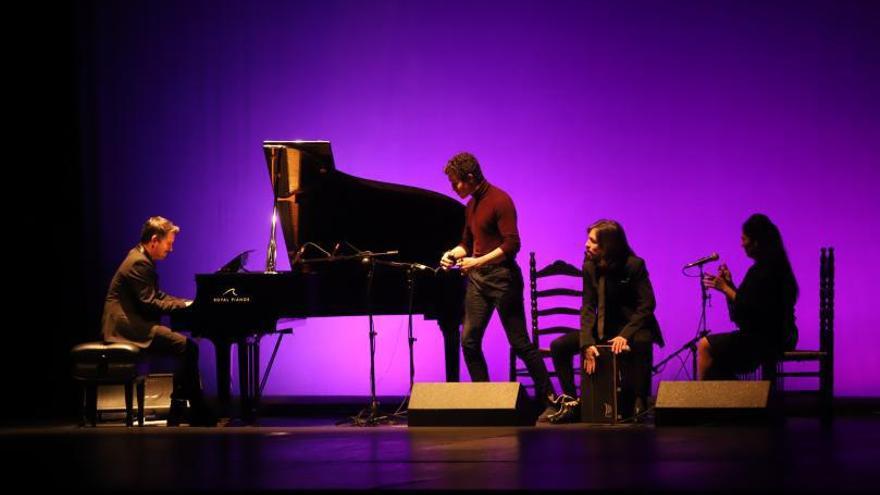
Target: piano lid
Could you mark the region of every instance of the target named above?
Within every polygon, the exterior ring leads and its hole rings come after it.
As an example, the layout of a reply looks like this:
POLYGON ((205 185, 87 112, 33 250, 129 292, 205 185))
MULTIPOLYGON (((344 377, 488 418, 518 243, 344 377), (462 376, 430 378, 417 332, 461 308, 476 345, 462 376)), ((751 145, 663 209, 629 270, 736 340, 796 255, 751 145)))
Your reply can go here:
POLYGON ((268 140, 263 142, 263 148, 270 178, 276 198, 286 198, 298 192, 303 179, 301 175, 304 170, 324 174, 336 169, 330 142, 318 140, 314 141, 297 140, 291 141, 278 141, 268 140))
POLYGON ((263 141, 263 148, 278 208, 278 212, 289 260, 294 268, 297 251, 308 242, 316 244, 331 252, 337 243, 347 243, 361 250, 377 252, 399 251, 399 260, 435 266, 444 251, 460 242, 464 221, 464 205, 448 196, 424 189, 354 177, 336 169, 329 141, 263 141))

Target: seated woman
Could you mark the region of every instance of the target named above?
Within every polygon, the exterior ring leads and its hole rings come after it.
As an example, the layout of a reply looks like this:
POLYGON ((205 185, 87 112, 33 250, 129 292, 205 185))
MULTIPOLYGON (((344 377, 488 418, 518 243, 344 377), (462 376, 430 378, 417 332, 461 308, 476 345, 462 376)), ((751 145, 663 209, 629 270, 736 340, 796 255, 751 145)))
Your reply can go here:
MULTIPOLYGON (((651 392, 652 344, 664 345, 659 325, 654 315, 655 301, 653 289, 644 260, 636 255, 630 247, 622 226, 614 220, 599 220, 588 228, 583 274, 583 301, 580 333, 573 332, 559 337, 551 343, 551 354, 563 392, 570 397, 576 396, 572 366, 572 358, 579 353, 583 354, 584 370, 589 375, 596 370, 597 344, 612 345, 611 352, 619 354, 628 348, 632 351, 620 355, 624 387, 622 393, 632 397, 631 403, 635 402, 634 415, 644 410, 651 392)), ((575 410, 563 408, 559 415, 550 418, 552 422, 565 422, 574 420, 575 410)))
POLYGON ((798 287, 778 229, 765 214, 753 214, 743 223, 741 241, 746 255, 754 260, 738 289, 734 284, 729 270, 725 264, 721 264, 717 276, 709 275, 704 278, 704 285, 722 292, 726 296, 731 320, 737 325, 738 331, 709 335, 699 341, 697 353, 698 380, 735 379, 737 374, 752 372, 762 363, 778 358, 786 351, 794 349, 799 334, 795 323, 794 307, 798 296, 798 287))

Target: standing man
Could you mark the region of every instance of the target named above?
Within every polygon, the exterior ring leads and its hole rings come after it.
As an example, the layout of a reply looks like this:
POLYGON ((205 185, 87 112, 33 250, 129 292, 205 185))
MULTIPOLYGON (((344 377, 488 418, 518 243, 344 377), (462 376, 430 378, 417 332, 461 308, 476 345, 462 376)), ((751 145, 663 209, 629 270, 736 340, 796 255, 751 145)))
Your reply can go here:
POLYGON ((517 356, 524 362, 535 385, 537 399, 547 408, 538 420, 544 420, 555 411, 556 396, 545 364, 537 348, 530 340, 526 329, 523 299, 523 277, 515 258, 520 246, 515 206, 509 195, 485 180, 478 161, 472 154, 464 152, 451 157, 444 170, 454 191, 462 198, 471 197, 467 204, 465 225, 461 243, 442 255, 441 265, 445 270, 457 265, 468 278, 462 339, 464 357, 472 382, 489 382, 489 375, 482 349, 482 340, 492 314, 496 307, 509 342, 517 356))
POLYGON ((216 426, 217 420, 204 400, 198 366, 199 354, 197 344, 182 334, 173 331, 160 323, 161 315, 186 307, 191 301, 171 296, 159 290, 155 262, 165 259, 172 250, 176 235, 180 229, 170 221, 160 216, 148 218, 143 227, 139 244, 130 251, 113 276, 106 297, 102 320, 102 333, 105 341, 131 343, 152 353, 171 355, 178 359, 178 366, 175 372, 171 406, 168 421, 169 425, 178 425, 185 416, 187 399, 191 407, 189 422, 191 426, 216 426))

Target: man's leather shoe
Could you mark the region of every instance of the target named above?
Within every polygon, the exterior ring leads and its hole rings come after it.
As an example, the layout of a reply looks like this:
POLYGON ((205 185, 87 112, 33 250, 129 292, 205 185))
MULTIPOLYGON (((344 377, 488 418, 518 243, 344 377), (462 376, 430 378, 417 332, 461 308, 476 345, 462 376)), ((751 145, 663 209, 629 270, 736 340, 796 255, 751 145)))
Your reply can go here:
POLYGON ((555 405, 549 404, 539 416, 537 420, 539 422, 548 422, 550 417, 558 413, 559 411, 555 405))
POLYGON ((173 399, 172 398, 166 425, 171 427, 178 426, 182 423, 188 422, 187 412, 188 413, 187 401, 183 399, 173 399))
POLYGON ((640 423, 649 421, 649 409, 650 409, 647 405, 647 400, 641 397, 637 397, 635 401, 633 413, 633 422, 640 423))
POLYGON ((190 426, 213 427, 217 425, 218 419, 208 404, 203 399, 193 401, 191 411, 190 426))
POLYGON ((538 416, 538 422, 548 422, 552 416, 556 415, 560 410, 562 404, 567 400, 573 400, 570 396, 563 394, 558 396, 553 393, 549 393, 545 398, 544 402, 546 407, 542 413, 538 416))
POLYGON ((568 396, 565 396, 568 400, 561 401, 561 405, 558 413, 549 417, 549 421, 554 424, 569 423, 575 422, 580 418, 578 418, 580 410, 580 403, 579 399, 574 399, 568 396))

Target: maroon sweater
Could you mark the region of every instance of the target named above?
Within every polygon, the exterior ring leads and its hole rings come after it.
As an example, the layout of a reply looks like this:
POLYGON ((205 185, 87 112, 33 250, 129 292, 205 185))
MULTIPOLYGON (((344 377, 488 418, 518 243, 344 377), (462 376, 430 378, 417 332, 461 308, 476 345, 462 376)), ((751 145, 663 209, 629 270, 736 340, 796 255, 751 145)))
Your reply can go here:
POLYGON ((466 220, 462 240, 460 244, 471 256, 476 257, 482 256, 500 247, 505 254, 506 259, 513 260, 520 248, 520 240, 517 227, 517 220, 515 207, 511 198, 506 192, 484 181, 474 192, 466 207, 466 220))

